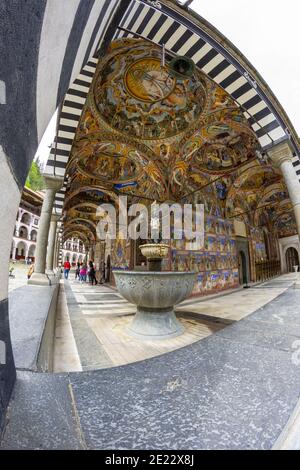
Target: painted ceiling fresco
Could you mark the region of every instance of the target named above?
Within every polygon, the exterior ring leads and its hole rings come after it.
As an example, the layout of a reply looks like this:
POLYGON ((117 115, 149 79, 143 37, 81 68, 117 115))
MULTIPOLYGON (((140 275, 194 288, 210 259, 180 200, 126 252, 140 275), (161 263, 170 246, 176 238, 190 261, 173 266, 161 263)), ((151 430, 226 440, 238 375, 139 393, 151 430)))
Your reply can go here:
MULTIPOLYGON (((285 201, 283 215, 287 209, 287 194, 280 173, 270 165, 261 163, 257 158, 258 146, 257 140, 242 111, 223 90, 196 69, 190 78, 177 78, 167 64, 162 68, 161 49, 149 42, 139 39, 123 38, 112 43, 108 52, 99 62, 96 74, 77 130, 67 171, 69 178, 65 207, 66 221, 74 217, 95 219, 92 206, 102 200, 116 201, 118 194, 126 194, 137 200, 143 197, 144 201, 203 202, 207 213, 224 218, 240 218, 250 225, 259 225, 265 216, 279 227, 283 227, 280 219, 271 210, 285 201), (88 204, 79 206, 84 200, 88 204), (267 191, 273 186, 273 193, 267 191)), ((291 215, 290 228, 293 222, 291 215)))

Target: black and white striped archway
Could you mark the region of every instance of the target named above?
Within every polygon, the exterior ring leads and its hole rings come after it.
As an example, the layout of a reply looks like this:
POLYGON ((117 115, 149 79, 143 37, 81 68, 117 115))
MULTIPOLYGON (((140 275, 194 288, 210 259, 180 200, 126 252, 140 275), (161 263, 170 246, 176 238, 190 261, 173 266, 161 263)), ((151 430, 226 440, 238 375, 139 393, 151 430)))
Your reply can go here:
MULTIPOLYGON (((276 99, 261 78, 242 55, 218 32, 209 24, 174 1, 142 0, 36 0, 19 1, 0 1, 0 184, 1 190, 0 215, 3 222, 0 243, 1 262, 0 277, 0 331, 1 351, 5 350, 5 358, 0 357, 0 427, 15 379, 15 370, 10 340, 8 314, 7 275, 11 241, 21 193, 31 162, 44 132, 58 105, 63 102, 59 123, 57 141, 48 161, 47 172, 64 176, 73 140, 87 93, 97 65, 97 52, 115 37, 139 35, 159 45, 165 44, 167 53, 189 56, 202 71, 229 93, 244 110, 245 115, 256 133, 263 150, 283 139, 289 139, 294 149, 294 163, 296 171, 300 173, 299 149, 294 129, 276 99)), ((64 189, 57 194, 56 209, 61 212, 64 198, 64 189)))
POLYGON ((3 222, 0 243, 1 262, 0 276, 0 432, 3 424, 4 414, 15 380, 15 369, 10 338, 8 311, 8 269, 11 241, 21 194, 31 163, 44 132, 59 103, 63 100, 70 86, 98 49, 112 39, 115 29, 111 27, 124 13, 129 4, 129 0, 38 0, 17 1, 0 1, 0 184, 2 196, 0 202, 0 215, 3 222))
MULTIPOLYGON (((164 45, 168 54, 177 55, 184 55, 192 59, 199 69, 228 93, 242 109, 257 137, 263 151, 268 149, 282 140, 289 139, 294 147, 293 165, 300 181, 300 151, 294 129, 276 99, 258 74, 237 49, 209 24, 195 14, 182 9, 174 2, 166 1, 162 2, 150 0, 131 0, 123 15, 114 26, 114 38, 128 37, 141 37, 147 39, 160 46, 164 45)), ((56 174, 64 176, 71 149, 72 143, 93 75, 96 69, 98 60, 95 56, 87 65, 87 70, 83 70, 70 88, 63 106, 59 122, 57 142, 53 144, 46 168, 47 173, 52 174, 55 168, 56 174)), ((55 205, 57 212, 61 212, 64 200, 65 187, 57 194, 55 205)))
MULTIPOLYGON (((147 0, 131 0, 123 14, 113 26, 114 30, 113 38, 129 37, 143 37, 161 46, 164 44, 167 53, 174 55, 185 55, 193 60, 202 72, 226 91, 244 111, 245 116, 256 134, 262 150, 266 149, 284 139, 291 139, 294 146, 294 152, 293 163, 300 182, 300 152, 288 119, 286 120, 283 112, 266 85, 238 51, 232 48, 232 45, 209 25, 205 21, 201 20, 175 6, 173 2, 162 2, 147 0)), ((94 55, 83 68, 71 86, 64 100, 59 120, 56 140, 53 144, 46 168, 46 173, 64 176, 76 131, 85 102, 98 62, 96 50, 94 55)), ((56 194, 55 209, 58 214, 62 214, 66 188, 66 181, 64 187, 56 194)))

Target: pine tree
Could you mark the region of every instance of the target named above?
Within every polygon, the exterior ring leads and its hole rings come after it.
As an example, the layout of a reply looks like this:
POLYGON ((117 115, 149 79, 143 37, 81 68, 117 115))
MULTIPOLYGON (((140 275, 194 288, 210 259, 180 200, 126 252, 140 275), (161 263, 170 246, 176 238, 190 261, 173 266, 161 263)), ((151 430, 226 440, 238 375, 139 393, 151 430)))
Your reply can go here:
POLYGON ((39 166, 37 162, 33 161, 26 181, 25 186, 33 190, 34 191, 38 191, 44 189, 44 182, 39 166))

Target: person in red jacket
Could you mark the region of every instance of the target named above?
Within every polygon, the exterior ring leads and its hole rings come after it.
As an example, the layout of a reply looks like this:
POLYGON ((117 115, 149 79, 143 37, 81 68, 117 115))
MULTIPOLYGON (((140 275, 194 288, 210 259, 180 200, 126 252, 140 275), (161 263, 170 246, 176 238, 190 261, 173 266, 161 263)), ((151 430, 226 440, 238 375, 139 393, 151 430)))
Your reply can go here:
POLYGON ((69 260, 67 259, 64 264, 64 275, 65 279, 68 279, 69 272, 71 267, 69 260))

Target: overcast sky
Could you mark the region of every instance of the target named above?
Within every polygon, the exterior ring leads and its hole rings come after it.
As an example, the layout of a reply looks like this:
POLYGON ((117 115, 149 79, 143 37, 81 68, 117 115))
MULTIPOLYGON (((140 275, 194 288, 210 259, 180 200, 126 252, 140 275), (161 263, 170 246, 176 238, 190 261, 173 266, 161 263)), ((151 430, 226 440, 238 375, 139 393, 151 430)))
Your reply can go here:
MULTIPOLYGON (((190 6, 199 14, 207 20, 231 41, 247 58, 257 70, 268 84, 287 113, 298 134, 300 135, 300 45, 299 23, 300 15, 300 0, 194 0, 190 6)), ((55 130, 56 120, 54 117, 42 140, 36 156, 39 155, 42 161, 46 161, 49 153, 49 146, 53 140, 55 130)))
POLYGON ((258 71, 267 83, 285 110, 299 135, 300 135, 300 30, 299 22, 300 18, 300 0, 194 0, 190 6, 200 15, 212 24, 240 50, 258 71))

